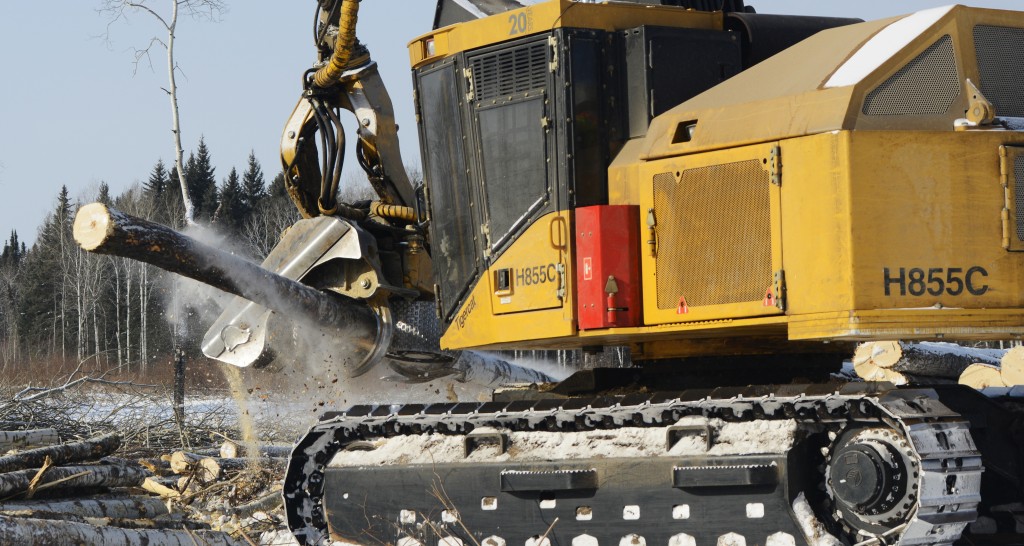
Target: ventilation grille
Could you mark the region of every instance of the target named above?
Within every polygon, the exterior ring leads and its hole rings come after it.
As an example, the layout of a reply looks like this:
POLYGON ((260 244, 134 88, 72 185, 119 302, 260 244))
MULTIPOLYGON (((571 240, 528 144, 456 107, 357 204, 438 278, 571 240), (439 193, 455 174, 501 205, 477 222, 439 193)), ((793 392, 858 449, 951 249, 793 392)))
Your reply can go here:
POLYGON ((978 25, 974 29, 974 34, 976 53, 981 78, 980 89, 987 99, 993 103, 997 115, 1008 117, 1024 117, 1024 57, 1021 52, 1024 51, 1024 29, 1016 28, 978 25))
POLYGON ((1014 193, 1015 219, 1017 236, 1019 241, 1024 242, 1024 186, 1024 159, 1024 155, 1019 155, 1015 158, 1014 165, 1014 193))
POLYGON ((875 116, 887 116, 944 114, 960 94, 960 81, 951 37, 946 34, 884 82, 868 94, 864 103, 863 114, 875 116))
POLYGON ((663 309, 678 308, 682 298, 691 307, 755 301, 761 301, 772 282, 770 176, 759 159, 684 171, 677 183, 674 173, 665 173, 654 176, 654 202, 659 245, 656 263, 658 308, 663 309))
POLYGON ((546 44, 541 42, 521 46, 484 55, 472 59, 472 71, 476 97, 480 100, 489 100, 506 97, 535 90, 543 90, 546 86, 548 67, 546 44))

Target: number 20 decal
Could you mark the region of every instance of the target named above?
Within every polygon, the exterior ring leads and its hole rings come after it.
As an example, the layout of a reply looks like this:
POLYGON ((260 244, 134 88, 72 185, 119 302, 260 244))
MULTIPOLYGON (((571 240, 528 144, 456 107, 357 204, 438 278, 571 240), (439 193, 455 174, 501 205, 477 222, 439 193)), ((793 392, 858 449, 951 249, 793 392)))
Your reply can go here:
POLYGON ((530 24, 530 19, 525 11, 517 15, 513 14, 509 15, 508 21, 510 25, 510 30, 509 35, 526 34, 529 30, 530 24))

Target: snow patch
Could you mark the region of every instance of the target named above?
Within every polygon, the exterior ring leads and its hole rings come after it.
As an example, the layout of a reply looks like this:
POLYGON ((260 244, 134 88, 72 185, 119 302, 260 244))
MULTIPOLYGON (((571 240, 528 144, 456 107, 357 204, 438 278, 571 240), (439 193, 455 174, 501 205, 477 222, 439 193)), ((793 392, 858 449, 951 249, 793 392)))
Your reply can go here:
POLYGON ((792 508, 798 524, 807 541, 810 546, 844 546, 841 541, 826 531, 824 526, 817 518, 814 513, 803 492, 797 495, 793 502, 792 508))
POLYGON ((375 449, 368 451, 351 451, 338 453, 328 466, 335 467, 451 463, 456 462, 509 462, 669 456, 712 456, 786 453, 793 445, 797 429, 795 420, 761 421, 731 424, 720 420, 709 420, 713 438, 712 446, 708 451, 703 436, 685 436, 666 451, 666 428, 649 428, 629 427, 613 430, 599 430, 580 432, 551 432, 533 431, 509 433, 508 450, 500 454, 498 446, 486 445, 478 447, 466 458, 464 437, 434 433, 414 437, 404 436, 378 439, 372 442, 375 449))
POLYGON ((864 44, 845 62, 835 71, 824 87, 828 88, 841 87, 857 84, 908 45, 916 38, 948 14, 955 6, 945 6, 920 11, 905 17, 891 24, 879 32, 864 44))

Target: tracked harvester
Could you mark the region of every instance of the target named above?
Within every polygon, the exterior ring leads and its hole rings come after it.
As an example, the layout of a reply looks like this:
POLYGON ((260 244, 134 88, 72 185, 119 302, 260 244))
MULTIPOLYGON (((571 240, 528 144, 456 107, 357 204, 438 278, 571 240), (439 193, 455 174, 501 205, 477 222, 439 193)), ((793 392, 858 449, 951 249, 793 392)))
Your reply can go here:
MULTIPOLYGON (((283 490, 289 524, 301 543, 325 545, 335 541, 403 546, 600 546, 1024 544, 1024 416, 1014 398, 952 386, 916 388, 828 379, 858 340, 1005 340, 1024 336, 1024 185, 1024 13, 953 6, 877 21, 758 14, 738 2, 440 0, 433 31, 409 43, 425 181, 414 186, 402 170, 391 103, 365 50, 355 38, 356 0, 319 0, 315 41, 321 54, 281 141, 289 191, 304 216, 263 265, 288 282, 318 288, 333 306, 351 310, 357 325, 332 324, 358 374, 381 362, 419 370, 464 366, 477 350, 630 348, 636 368, 582 371, 562 383, 499 391, 491 402, 355 407, 327 414, 297 443, 283 490), (351 110, 359 121, 357 155, 381 199, 371 203, 336 203, 344 142, 339 115, 351 110)), ((203 346, 208 355, 242 366, 270 359, 275 317, 299 311, 240 286, 238 299, 212 327, 203 346)))

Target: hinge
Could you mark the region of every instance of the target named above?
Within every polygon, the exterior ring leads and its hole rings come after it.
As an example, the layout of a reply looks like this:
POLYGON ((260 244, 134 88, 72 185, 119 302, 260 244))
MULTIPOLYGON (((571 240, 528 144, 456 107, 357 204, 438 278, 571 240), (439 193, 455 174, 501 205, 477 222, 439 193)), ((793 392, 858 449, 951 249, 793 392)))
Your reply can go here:
POLYGON ((438 319, 441 320, 442 318, 442 311, 441 292, 440 288, 438 284, 434 284, 433 286, 435 305, 435 312, 438 319))
POLYGON ((463 75, 466 81, 467 85, 467 89, 466 98, 467 102, 472 102, 475 98, 475 89, 472 70, 471 68, 463 68, 463 75))
POLYGON ((777 145, 772 148, 770 156, 770 171, 771 183, 777 186, 781 186, 782 182, 782 171, 781 150, 780 146, 777 145))
POLYGON ((773 274, 773 291, 775 307, 784 312, 786 309, 786 287, 784 270, 780 269, 773 274))
POLYGON ((424 183, 423 190, 424 202, 426 223, 430 223, 432 219, 432 208, 430 187, 424 183))
POLYGON ((1010 177, 1014 167, 1011 165, 1010 150, 1004 145, 999 147, 1000 169, 1000 182, 1003 190, 1004 198, 1004 202, 1001 212, 1002 238, 1002 247, 1007 250, 1011 250, 1011 236, 1013 229, 1011 218, 1011 210, 1015 203, 1013 193, 1016 188, 1011 188, 1010 183, 1010 177))
POLYGON ((551 48, 551 61, 549 64, 549 69, 551 73, 557 72, 559 62, 558 45, 558 41, 556 36, 553 35, 548 37, 548 43, 551 48))
POLYGON ((492 253, 491 250, 491 242, 489 225, 485 223, 480 225, 480 230, 485 242, 485 247, 483 251, 484 257, 485 259, 489 259, 492 253))
POLYGON ((564 300, 566 296, 566 269, 564 263, 555 263, 556 270, 559 276, 559 286, 556 292, 556 295, 559 300, 564 300))

